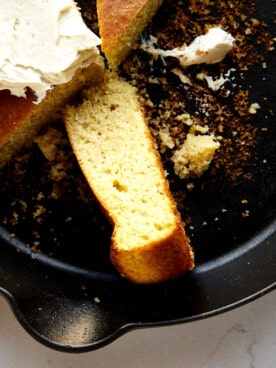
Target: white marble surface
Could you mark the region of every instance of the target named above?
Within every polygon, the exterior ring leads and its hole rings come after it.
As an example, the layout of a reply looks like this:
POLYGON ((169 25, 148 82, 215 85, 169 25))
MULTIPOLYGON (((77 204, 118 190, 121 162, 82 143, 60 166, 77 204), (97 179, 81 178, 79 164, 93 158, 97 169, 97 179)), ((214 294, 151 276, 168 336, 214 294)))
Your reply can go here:
POLYGON ((276 368, 276 290, 266 295, 245 305, 217 316, 202 320, 174 326, 157 327, 148 329, 142 329, 129 332, 110 344, 98 350, 79 354, 64 353, 50 349, 42 345, 29 336, 14 317, 6 300, 1 295, 0 300, 0 368, 110 368, 123 368, 127 367, 136 368, 164 368, 233 368, 276 368))

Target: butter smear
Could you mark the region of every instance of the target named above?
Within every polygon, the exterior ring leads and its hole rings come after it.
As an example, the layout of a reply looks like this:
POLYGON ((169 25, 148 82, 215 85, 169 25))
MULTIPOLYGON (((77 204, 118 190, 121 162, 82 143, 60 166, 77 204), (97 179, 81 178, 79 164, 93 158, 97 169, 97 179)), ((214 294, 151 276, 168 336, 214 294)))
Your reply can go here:
POLYGON ((156 58, 160 56, 163 57, 173 57, 178 58, 181 66, 186 67, 196 64, 214 64, 223 60, 229 51, 233 48, 235 39, 228 33, 219 27, 214 27, 209 29, 206 34, 196 37, 193 42, 189 45, 184 44, 183 46, 169 50, 162 50, 155 47, 157 40, 155 37, 151 36, 149 41, 143 40, 141 47, 143 50, 149 53, 156 58))
POLYGON ((101 42, 99 38, 86 27, 74 0, 46 0, 42 1, 32 0, 1 0, 0 5, 0 90, 7 89, 14 95, 25 98, 27 88, 31 89, 37 97, 36 103, 40 102, 54 85, 62 84, 71 80, 77 69, 90 65, 99 51, 97 47, 101 42))

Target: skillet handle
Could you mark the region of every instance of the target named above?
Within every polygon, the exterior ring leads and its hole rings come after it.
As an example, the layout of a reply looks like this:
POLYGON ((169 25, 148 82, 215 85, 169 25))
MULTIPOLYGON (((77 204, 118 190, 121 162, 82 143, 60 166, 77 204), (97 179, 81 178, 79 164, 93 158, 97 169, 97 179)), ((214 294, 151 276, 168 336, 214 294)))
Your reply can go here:
POLYGON ((103 279, 94 277, 90 280, 84 275, 70 272, 70 267, 54 267, 51 263, 45 264, 39 259, 40 255, 32 254, 30 250, 20 251, 20 244, 13 246, 0 236, 0 292, 8 301, 16 317, 23 327, 31 336, 45 345, 61 351, 89 351, 106 344, 116 336, 122 333, 121 329, 127 322, 102 302, 103 297, 110 285, 117 278, 103 279))

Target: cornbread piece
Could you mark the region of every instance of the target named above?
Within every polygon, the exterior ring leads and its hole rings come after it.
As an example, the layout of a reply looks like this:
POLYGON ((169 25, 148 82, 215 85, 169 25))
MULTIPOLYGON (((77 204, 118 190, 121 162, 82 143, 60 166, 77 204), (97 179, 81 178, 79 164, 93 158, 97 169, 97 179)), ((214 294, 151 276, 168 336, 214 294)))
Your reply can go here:
POLYGON ((76 5, 73 0, 39 2, 32 0, 23 3, 19 0, 14 0, 12 3, 6 0, 0 2, 0 126, 0 166, 4 165, 23 145, 29 143, 42 125, 46 122, 56 117, 60 107, 73 95, 88 82, 92 82, 101 78, 103 63, 99 53, 100 39, 86 26, 76 5))
POLYGON ((110 68, 115 69, 124 59, 135 43, 146 26, 158 10, 163 1, 164 0, 97 0, 97 10, 100 35, 102 42, 101 48, 107 58, 110 68))
POLYGON ((174 278, 193 268, 194 264, 193 253, 186 235, 175 203, 169 190, 168 184, 150 133, 141 109, 135 88, 114 76, 109 76, 104 83, 90 88, 83 103, 76 107, 67 107, 64 113, 64 118, 70 141, 81 168, 97 199, 114 227, 111 243, 110 256, 114 265, 123 276, 133 282, 142 284, 160 282, 174 278))
POLYGON ((94 62, 87 68, 79 69, 70 82, 60 85, 55 86, 39 104, 35 104, 36 96, 28 90, 26 98, 14 96, 7 90, 0 91, 0 168, 4 166, 17 151, 24 145, 31 144, 35 135, 43 125, 53 119, 57 118, 60 107, 67 103, 70 98, 88 83, 93 83, 102 79, 104 72, 104 66, 102 56, 97 56, 94 62))

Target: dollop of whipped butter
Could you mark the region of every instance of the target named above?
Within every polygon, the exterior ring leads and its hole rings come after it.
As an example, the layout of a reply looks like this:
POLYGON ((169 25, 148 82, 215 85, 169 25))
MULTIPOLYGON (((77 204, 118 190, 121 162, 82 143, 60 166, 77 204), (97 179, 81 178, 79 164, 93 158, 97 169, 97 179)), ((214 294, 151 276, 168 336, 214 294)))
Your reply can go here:
POLYGON ((71 80, 78 68, 85 67, 91 64, 98 53, 98 46, 101 42, 99 38, 87 28, 76 5, 73 0, 45 0, 41 1, 33 0, 0 0, 0 89, 8 89, 14 96, 25 97, 27 88, 32 89, 37 98, 36 103, 40 102, 54 85, 62 84, 71 80))
POLYGON ((194 64, 214 64, 222 61, 234 45, 235 39, 228 33, 218 26, 216 27, 210 28, 206 34, 196 37, 192 43, 188 47, 185 43, 182 47, 169 50, 162 50, 155 47, 157 40, 155 37, 151 36, 149 41, 143 40, 141 47, 143 50, 153 55, 155 58, 160 56, 165 57, 174 57, 178 58, 181 66, 183 67, 187 67, 194 64))

